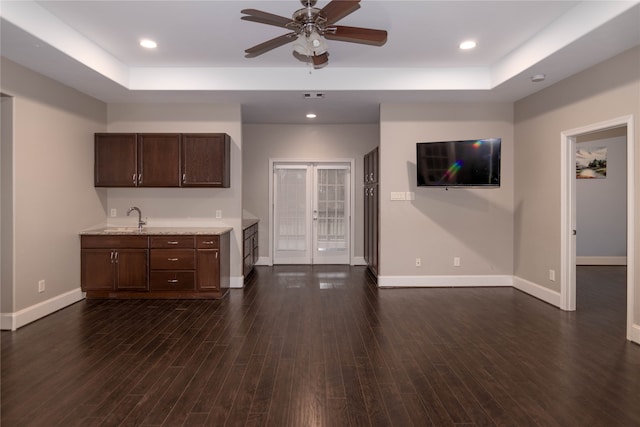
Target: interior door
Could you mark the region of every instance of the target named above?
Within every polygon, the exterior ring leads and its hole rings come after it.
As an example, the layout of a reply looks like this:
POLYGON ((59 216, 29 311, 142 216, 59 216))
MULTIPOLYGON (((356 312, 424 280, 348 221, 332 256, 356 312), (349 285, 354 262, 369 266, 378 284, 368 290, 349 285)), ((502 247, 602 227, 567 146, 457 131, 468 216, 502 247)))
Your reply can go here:
POLYGON ((274 231, 273 264, 350 264, 350 165, 346 163, 275 163, 274 168, 273 190, 274 194, 274 231))

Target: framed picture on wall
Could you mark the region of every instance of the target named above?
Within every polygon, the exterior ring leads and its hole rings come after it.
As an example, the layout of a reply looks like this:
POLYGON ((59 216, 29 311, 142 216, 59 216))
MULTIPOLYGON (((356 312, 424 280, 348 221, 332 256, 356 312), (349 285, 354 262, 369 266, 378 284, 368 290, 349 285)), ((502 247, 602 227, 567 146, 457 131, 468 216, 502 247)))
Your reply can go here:
POLYGON ((576 151, 576 179, 602 179, 606 178, 607 166, 607 147, 600 147, 598 148, 578 148, 576 151))

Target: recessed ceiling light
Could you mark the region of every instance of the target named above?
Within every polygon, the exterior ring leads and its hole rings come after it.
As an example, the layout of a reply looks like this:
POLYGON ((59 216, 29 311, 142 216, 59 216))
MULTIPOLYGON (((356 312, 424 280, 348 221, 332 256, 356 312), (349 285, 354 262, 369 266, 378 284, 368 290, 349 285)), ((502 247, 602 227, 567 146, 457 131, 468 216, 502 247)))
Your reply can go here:
POLYGON ((317 116, 316 114, 312 113, 308 113, 307 115, 306 113, 306 117, 312 119, 312 118, 316 118, 317 116))
POLYGON ((157 43, 154 41, 150 39, 144 39, 140 40, 140 46, 141 46, 148 49, 153 49, 157 47, 157 43))
POLYGON ((460 42, 459 48, 463 50, 467 50, 475 48, 477 45, 478 44, 474 41, 472 40, 468 40, 461 43, 460 42))

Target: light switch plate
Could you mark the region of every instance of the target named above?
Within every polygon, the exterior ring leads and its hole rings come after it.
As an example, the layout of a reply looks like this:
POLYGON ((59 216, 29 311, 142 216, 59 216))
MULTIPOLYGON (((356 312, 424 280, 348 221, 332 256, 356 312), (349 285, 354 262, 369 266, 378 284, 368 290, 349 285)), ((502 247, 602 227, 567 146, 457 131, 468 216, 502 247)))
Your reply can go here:
POLYGON ((390 195, 390 200, 395 201, 402 201, 406 200, 406 196, 405 192, 391 192, 390 195))

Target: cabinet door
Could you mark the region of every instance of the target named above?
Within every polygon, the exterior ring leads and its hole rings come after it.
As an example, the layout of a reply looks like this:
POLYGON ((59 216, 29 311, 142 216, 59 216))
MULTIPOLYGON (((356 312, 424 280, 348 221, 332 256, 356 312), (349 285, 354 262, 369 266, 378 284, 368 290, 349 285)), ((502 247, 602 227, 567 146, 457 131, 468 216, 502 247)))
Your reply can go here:
POLYGON ((197 286, 198 290, 206 291, 219 290, 220 288, 220 261, 219 250, 215 249, 210 250, 208 249, 202 249, 197 251, 197 286))
POLYGON ((132 187, 136 186, 137 180, 137 161, 136 134, 116 134, 96 133, 95 138, 94 155, 95 159, 94 168, 94 185, 97 187, 132 187))
POLYGON ((256 230, 253 236, 252 235, 253 245, 252 251, 253 257, 253 264, 254 266, 257 262, 259 257, 258 236, 257 225, 255 226, 256 230))
POLYGON ((149 187, 180 187, 180 134, 138 134, 138 186, 149 187))
POLYGON ((371 186, 365 186, 364 191, 364 203, 363 201, 364 209, 364 225, 363 229, 364 235, 364 258, 366 263, 369 264, 370 263, 371 255, 370 246, 371 248, 371 217, 370 190, 371 186))
POLYGON ((144 291, 148 290, 148 266, 147 261, 148 249, 118 249, 115 256, 116 276, 116 286, 118 290, 129 290, 144 291))
POLYGON ((83 292, 90 291, 108 291, 113 290, 115 278, 114 275, 113 251, 110 249, 83 249, 81 252, 81 288, 83 292))
POLYGON ((370 243, 371 258, 370 265, 374 273, 377 274, 378 272, 379 254, 378 250, 379 228, 379 204, 378 185, 376 185, 371 187, 371 231, 371 245, 370 243))
POLYGON ((230 185, 230 152, 229 154, 230 141, 229 136, 225 134, 183 134, 181 143, 182 149, 181 165, 182 167, 182 187, 223 187, 228 188, 230 185))

